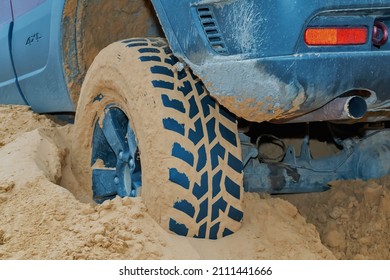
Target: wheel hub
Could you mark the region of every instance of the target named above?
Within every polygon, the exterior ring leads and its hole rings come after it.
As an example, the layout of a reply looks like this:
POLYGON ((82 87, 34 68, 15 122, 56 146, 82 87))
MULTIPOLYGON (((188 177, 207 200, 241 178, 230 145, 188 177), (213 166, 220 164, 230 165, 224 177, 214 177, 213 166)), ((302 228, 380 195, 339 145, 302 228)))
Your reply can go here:
POLYGON ((124 197, 128 196, 133 197, 139 196, 142 183, 141 174, 141 166, 139 156, 137 141, 128 118, 122 110, 112 105, 108 105, 101 117, 96 120, 92 142, 92 157, 91 161, 92 173, 92 187, 94 200, 99 203, 107 199, 111 199, 117 196, 124 197))

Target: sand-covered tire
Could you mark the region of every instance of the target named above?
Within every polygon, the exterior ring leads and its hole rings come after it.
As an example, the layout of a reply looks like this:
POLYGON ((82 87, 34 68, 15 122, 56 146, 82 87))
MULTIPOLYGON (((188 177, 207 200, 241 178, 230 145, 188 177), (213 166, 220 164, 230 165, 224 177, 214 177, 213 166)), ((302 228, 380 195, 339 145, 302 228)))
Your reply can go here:
MULTIPOLYGON (((105 114, 119 115, 121 120, 116 122, 118 124, 127 119, 134 134, 135 143, 138 147, 142 182, 141 195, 151 216, 167 230, 183 236, 215 239, 232 234, 240 228, 242 220, 243 170, 236 120, 210 97, 200 80, 192 74, 188 68, 180 69, 177 65, 178 60, 173 56, 164 39, 145 39, 126 40, 112 44, 101 51, 89 69, 82 87, 76 115, 73 155, 73 163, 75 174, 81 186, 93 197, 92 168, 105 169, 109 164, 99 159, 108 158, 107 153, 118 158, 119 148, 114 146, 110 152, 106 147, 98 152, 91 152, 96 149, 96 129, 104 131, 105 114)), ((110 161, 115 165, 115 157, 110 161)), ((114 142, 109 139, 108 144, 114 142)))

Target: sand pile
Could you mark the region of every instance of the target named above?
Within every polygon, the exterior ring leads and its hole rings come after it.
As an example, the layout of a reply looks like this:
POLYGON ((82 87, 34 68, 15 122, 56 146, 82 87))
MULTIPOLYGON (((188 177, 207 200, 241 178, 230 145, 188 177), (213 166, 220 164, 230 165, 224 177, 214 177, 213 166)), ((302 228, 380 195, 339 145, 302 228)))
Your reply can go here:
POLYGON ((323 243, 332 250, 337 258, 342 259, 390 259, 390 175, 379 180, 371 180, 364 182, 359 180, 353 181, 340 181, 332 183, 332 189, 327 192, 319 194, 311 194, 288 196, 283 196, 298 207, 301 214, 307 217, 308 222, 313 223, 317 228, 321 236, 323 243))

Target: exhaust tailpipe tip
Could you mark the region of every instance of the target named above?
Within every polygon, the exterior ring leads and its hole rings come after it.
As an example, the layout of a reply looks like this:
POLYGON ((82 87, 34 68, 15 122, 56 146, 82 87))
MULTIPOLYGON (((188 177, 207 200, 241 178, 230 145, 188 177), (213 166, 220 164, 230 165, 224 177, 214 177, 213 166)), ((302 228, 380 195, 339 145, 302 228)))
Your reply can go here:
POLYGON ((345 111, 350 119, 359 119, 363 117, 366 113, 368 109, 368 107, 366 101, 362 98, 358 96, 354 96, 349 98, 345 104, 345 111))
POLYGON ((299 123, 303 122, 326 121, 334 121, 351 120, 351 119, 355 120, 363 118, 367 112, 368 106, 364 98, 357 96, 352 96, 348 97, 340 97, 333 100, 328 103, 322 107, 316 110, 309 113, 296 118, 290 120, 285 123, 299 123))

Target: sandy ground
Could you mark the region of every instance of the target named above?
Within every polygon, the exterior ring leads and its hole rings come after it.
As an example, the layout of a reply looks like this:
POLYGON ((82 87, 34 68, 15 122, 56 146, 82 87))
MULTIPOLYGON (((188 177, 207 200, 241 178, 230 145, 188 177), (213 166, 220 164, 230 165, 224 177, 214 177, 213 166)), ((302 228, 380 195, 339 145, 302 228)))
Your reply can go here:
POLYGON ((389 190, 390 178, 367 182, 336 182, 331 191, 325 193, 274 198, 267 195, 245 194, 244 201, 245 218, 242 229, 234 235, 215 241, 186 238, 166 233, 150 216, 141 199, 117 198, 99 205, 84 204, 74 197, 78 187, 73 177, 69 163, 69 148, 72 137, 72 125, 60 126, 46 117, 33 114, 28 108, 19 106, 0 106, 0 259, 336 259, 390 259, 389 245, 390 195, 389 190))
POLYGON ((334 254, 339 259, 390 259, 390 176, 386 176, 379 180, 371 180, 364 182, 359 180, 353 181, 340 181, 331 183, 332 189, 322 194, 316 193, 301 195, 285 196, 283 197, 298 207, 299 211, 303 216, 307 217, 307 221, 314 224, 321 236, 322 241, 334 254))

